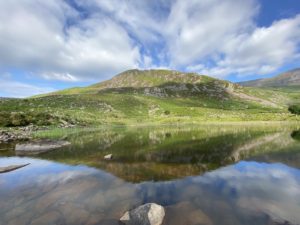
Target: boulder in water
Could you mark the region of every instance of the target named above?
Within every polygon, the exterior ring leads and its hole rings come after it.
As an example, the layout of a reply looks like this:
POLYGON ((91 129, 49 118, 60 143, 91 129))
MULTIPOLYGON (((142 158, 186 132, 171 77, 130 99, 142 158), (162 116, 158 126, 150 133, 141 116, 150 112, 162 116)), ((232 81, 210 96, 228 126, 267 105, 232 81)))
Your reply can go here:
POLYGON ((165 224, 179 225, 183 224, 194 225, 212 225, 213 223, 211 220, 201 209, 191 202, 182 202, 166 207, 166 211, 165 224))
POLYGON ((42 153, 46 152, 63 147, 71 144, 67 141, 58 140, 37 140, 39 141, 34 141, 22 144, 17 144, 15 148, 16 154, 19 155, 33 155, 42 153))
POLYGON ((113 156, 112 154, 107 154, 109 155, 105 155, 104 158, 106 160, 110 160, 114 157, 113 156))
POLYGON ((125 212, 125 214, 120 218, 120 222, 121 221, 127 225, 142 225, 140 224, 147 225, 161 225, 165 216, 165 211, 163 207, 157 204, 153 203, 149 203, 138 207, 130 211, 125 212))

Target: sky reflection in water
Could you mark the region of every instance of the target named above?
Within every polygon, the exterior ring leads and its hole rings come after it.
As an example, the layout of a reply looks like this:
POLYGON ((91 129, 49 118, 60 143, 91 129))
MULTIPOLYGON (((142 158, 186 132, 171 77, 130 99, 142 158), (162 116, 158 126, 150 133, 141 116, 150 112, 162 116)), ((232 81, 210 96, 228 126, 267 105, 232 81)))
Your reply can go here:
MULTIPOLYGON (((1 224, 40 224, 42 220, 59 224, 91 224, 95 221, 111 224, 115 224, 120 215, 129 208, 148 202, 156 202, 168 207, 167 211, 174 215, 186 212, 182 217, 188 220, 193 220, 187 212, 195 212, 203 216, 196 219, 208 224, 271 224, 277 222, 282 225, 286 220, 293 224, 300 224, 300 171, 279 163, 273 164, 242 161, 236 164, 206 173, 202 176, 194 176, 171 181, 159 182, 144 182, 137 184, 127 182, 103 171, 83 166, 71 166, 42 160, 26 158, 0 159, 0 165, 17 163, 26 161, 32 163, 28 167, 9 173, 0 176, 0 195, 1 201, 0 206, 1 224)), ((170 215, 166 217, 171 220, 166 224, 180 224, 170 219, 175 217, 170 215)))

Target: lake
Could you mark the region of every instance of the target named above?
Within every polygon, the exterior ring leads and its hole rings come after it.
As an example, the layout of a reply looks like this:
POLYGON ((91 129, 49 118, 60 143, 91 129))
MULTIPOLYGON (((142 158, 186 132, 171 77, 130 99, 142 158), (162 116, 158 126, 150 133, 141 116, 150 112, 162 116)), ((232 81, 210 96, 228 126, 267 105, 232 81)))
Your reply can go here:
POLYGON ((72 142, 70 146, 32 157, 16 157, 14 151, 14 144, 0 145, 0 167, 15 164, 31 163, 30 165, 11 172, 0 174, 0 225, 55 224, 97 224, 110 225, 119 224, 118 219, 128 210, 149 202, 154 202, 164 206, 166 210, 164 224, 181 225, 275 225, 300 224, 300 125, 292 125, 265 123, 259 124, 239 124, 171 126, 135 127, 105 127, 94 130, 86 130, 63 131, 57 137, 72 142), (113 154, 113 159, 108 161, 103 159, 106 154, 113 154))

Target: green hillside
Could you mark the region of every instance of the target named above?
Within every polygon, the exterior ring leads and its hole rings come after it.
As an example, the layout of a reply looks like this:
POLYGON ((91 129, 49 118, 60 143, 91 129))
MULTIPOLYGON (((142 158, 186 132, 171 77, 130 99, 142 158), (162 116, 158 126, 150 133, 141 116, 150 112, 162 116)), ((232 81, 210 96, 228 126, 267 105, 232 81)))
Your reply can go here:
POLYGON ((25 99, 0 99, 0 126, 20 126, 32 123, 39 125, 78 124, 82 125, 101 124, 130 124, 153 123, 170 123, 179 122, 194 123, 206 121, 250 121, 273 120, 298 120, 299 118, 288 111, 288 106, 296 101, 300 93, 298 89, 291 92, 283 90, 274 90, 244 87, 230 82, 192 73, 184 73, 176 71, 162 70, 128 70, 107 81, 83 88, 74 88, 25 99))

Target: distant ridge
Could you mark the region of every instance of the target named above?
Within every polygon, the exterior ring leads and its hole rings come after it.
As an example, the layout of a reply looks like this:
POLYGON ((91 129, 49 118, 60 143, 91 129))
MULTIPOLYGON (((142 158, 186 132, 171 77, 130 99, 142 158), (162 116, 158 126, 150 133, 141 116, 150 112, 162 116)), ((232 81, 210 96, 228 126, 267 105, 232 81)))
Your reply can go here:
POLYGON ((256 87, 281 87, 296 86, 300 86, 300 68, 296 68, 296 69, 291 70, 280 74, 274 77, 270 78, 253 80, 242 82, 237 83, 243 86, 256 87))

